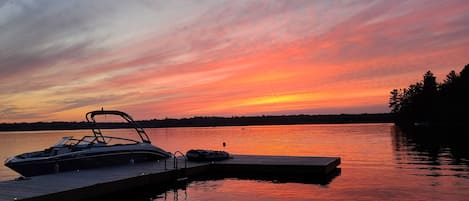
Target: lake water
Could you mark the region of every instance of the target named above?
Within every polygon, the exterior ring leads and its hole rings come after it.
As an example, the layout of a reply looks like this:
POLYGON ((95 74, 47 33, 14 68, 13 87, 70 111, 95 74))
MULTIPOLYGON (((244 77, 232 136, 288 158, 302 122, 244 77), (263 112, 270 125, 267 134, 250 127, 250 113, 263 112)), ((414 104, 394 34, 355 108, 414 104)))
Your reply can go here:
MULTIPOLYGON (((153 144, 172 152, 179 150, 183 152, 193 148, 224 150, 236 154, 311 156, 340 156, 342 161, 340 174, 325 183, 283 181, 274 179, 224 178, 192 181, 180 186, 169 186, 165 188, 132 195, 138 200, 469 200, 469 149, 461 143, 451 143, 444 139, 430 139, 404 133, 390 124, 326 124, 322 125, 251 126, 147 129, 153 144), (221 146, 226 141, 226 147, 221 146)), ((88 130, 72 131, 0 132, 0 159, 5 159, 10 156, 25 152, 43 149, 51 145, 63 136, 78 136, 91 134, 88 130)), ((0 169, 0 180, 13 179, 20 176, 3 166, 0 169)), ((107 130, 110 135, 136 138, 136 136, 126 134, 128 130, 107 130)))

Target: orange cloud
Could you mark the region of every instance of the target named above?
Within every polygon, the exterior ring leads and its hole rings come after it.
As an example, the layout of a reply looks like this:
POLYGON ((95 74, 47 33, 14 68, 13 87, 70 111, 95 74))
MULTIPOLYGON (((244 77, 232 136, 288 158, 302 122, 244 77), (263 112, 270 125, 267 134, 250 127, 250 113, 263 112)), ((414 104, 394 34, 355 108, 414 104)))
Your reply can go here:
MULTIPOLYGON (((469 21, 467 16, 469 5, 456 1, 430 2, 425 5, 413 2, 361 2, 354 4, 335 4, 332 8, 328 2, 232 2, 203 4, 196 8, 198 15, 183 20, 178 18, 163 31, 157 29, 159 22, 146 21, 132 35, 116 32, 109 33, 109 40, 104 40, 101 33, 107 33, 106 27, 89 25, 93 33, 86 34, 73 32, 69 41, 80 41, 75 43, 67 43, 67 28, 55 36, 66 37, 60 43, 48 38, 42 40, 18 33, 17 42, 9 42, 0 35, 0 44, 11 54, 0 54, 0 67, 2 71, 0 102, 1 121, 80 120, 86 111, 103 107, 126 110, 138 118, 190 117, 196 115, 219 115, 223 116, 261 114, 276 114, 364 112, 387 112, 388 93, 391 89, 403 87, 418 80, 423 72, 431 70, 441 78, 452 69, 456 70, 467 63, 469 21), (29 42, 29 50, 21 41, 29 42), (134 37, 121 38, 121 34, 134 37), (102 37, 93 38, 94 34, 102 37), (32 51, 38 49, 43 52, 32 51)), ((61 24, 59 18, 53 18, 51 28, 61 24)), ((48 30, 40 29, 42 35, 47 36, 48 30)), ((104 20, 96 13, 96 20, 104 20)), ((17 30, 24 30, 23 22, 17 30)), ((17 27, 10 27, 9 33, 17 27)))

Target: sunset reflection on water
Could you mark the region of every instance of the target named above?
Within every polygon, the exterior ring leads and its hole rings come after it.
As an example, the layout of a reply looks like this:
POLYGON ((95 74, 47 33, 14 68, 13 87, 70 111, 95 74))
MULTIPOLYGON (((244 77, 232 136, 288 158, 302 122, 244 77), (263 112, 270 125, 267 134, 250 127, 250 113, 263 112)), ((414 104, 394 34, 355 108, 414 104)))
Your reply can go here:
MULTIPOLYGON (((447 146, 441 143, 424 141, 410 137, 390 124, 325 124, 319 125, 257 126, 179 128, 167 128, 147 129, 153 144, 171 152, 178 150, 184 152, 193 148, 223 150, 236 154, 311 156, 341 156, 340 174, 326 184, 285 181, 273 179, 227 178, 215 178, 204 180, 195 180, 178 187, 168 186, 159 190, 149 191, 144 200, 151 198, 155 200, 463 200, 469 196, 469 163, 465 150, 459 147, 447 146), (222 146, 225 141, 226 147, 222 146)), ((0 133, 0 156, 4 158, 27 151, 42 149, 52 144, 62 136, 90 134, 89 131, 43 131, 39 132, 0 133)), ((0 167, 0 180, 10 179, 19 176, 5 167, 0 167)), ((110 135, 136 138, 131 134, 126 134, 127 130, 107 130, 110 135)))

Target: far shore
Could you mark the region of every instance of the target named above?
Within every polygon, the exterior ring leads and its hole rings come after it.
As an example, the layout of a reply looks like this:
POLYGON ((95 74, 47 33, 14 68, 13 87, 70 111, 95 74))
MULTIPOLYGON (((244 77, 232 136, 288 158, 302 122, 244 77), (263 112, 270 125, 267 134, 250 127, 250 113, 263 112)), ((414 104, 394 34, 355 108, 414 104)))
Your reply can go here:
MULTIPOLYGON (((333 124, 356 123, 393 123, 393 115, 389 113, 379 113, 371 114, 366 113, 362 114, 345 114, 323 115, 291 115, 269 116, 252 116, 230 117, 197 117, 177 119, 172 119, 168 118, 164 119, 142 120, 137 122, 141 127, 146 128, 186 127, 202 127, 225 126, 238 126, 261 125, 283 125, 306 124, 333 124)), ((87 122, 36 122, 34 123, 0 123, 0 131, 29 131, 52 130, 67 130, 90 129, 94 126, 87 122)), ((97 126, 104 129, 109 129, 128 128, 129 125, 122 123, 101 123, 97 126)))

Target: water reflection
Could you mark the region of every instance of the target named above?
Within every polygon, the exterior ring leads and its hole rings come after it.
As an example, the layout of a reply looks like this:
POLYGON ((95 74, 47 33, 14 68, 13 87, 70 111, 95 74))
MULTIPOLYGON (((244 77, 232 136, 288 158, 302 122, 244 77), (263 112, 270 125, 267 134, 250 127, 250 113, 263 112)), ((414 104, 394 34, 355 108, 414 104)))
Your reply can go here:
MULTIPOLYGON (((162 192, 156 193, 153 188, 153 191, 148 191, 149 193, 145 194, 148 196, 141 200, 152 201, 162 200, 167 201, 182 201, 191 200, 188 197, 187 189, 188 183, 184 182, 180 182, 179 184, 173 184, 173 185, 170 189, 162 190, 165 192, 161 193, 162 192)), ((129 200, 135 200, 133 196, 132 198, 128 199, 129 200)), ((115 200, 117 199, 112 199, 115 200)))
POLYGON ((414 170, 411 174, 422 176, 439 177, 444 176, 457 177, 469 179, 469 147, 465 146, 465 141, 460 138, 456 130, 451 131, 449 130, 444 131, 438 130, 403 130, 398 127, 392 127, 392 141, 397 168, 414 170))
MULTIPOLYGON (((121 192, 117 196, 100 198, 95 200, 147 200, 242 200, 246 201, 273 200, 396 200, 404 201, 423 200, 467 200, 469 194, 469 148, 465 139, 454 140, 454 136, 469 133, 456 131, 436 131, 422 132, 402 131, 390 124, 344 124, 332 125, 321 125, 257 126, 235 127, 171 128, 162 128, 148 129, 152 142, 171 152, 178 150, 185 152, 190 149, 196 148, 222 150, 235 154, 313 156, 340 156, 342 163, 340 176, 324 181, 297 181, 286 178, 236 177, 224 177, 196 179, 182 183, 157 185, 121 192), (226 142, 225 148, 221 142, 226 142)), ((62 136, 79 135, 82 131, 0 133, 0 158, 28 151, 42 149, 49 146, 62 136)), ((14 178, 18 175, 3 166, 0 170, 0 178, 14 178)), ((112 135, 123 137, 131 137, 121 130, 112 130, 112 135)))
POLYGON ((125 190, 102 196, 91 199, 87 199, 86 201, 139 201, 168 200, 174 201, 185 200, 189 200, 187 190, 189 183, 188 181, 182 181, 184 182, 179 182, 171 184, 166 184, 164 185, 158 184, 143 186, 138 188, 125 190))
MULTIPOLYGON (((325 187, 332 182, 332 180, 341 174, 341 169, 337 168, 335 171, 328 175, 324 176, 319 175, 315 176, 298 177, 285 175, 277 176, 270 175, 238 174, 233 174, 225 173, 204 175, 168 184, 161 185, 157 184, 145 186, 138 188, 119 192, 91 199, 85 201, 105 201, 109 200, 116 201, 165 201, 169 200, 173 201, 192 200, 204 200, 211 197, 215 200, 224 200, 223 195, 217 194, 213 191, 224 188, 228 185, 235 185, 234 190, 249 189, 253 187, 259 188, 259 186, 270 186, 269 191, 273 191, 282 184, 291 187, 294 182, 303 188, 305 184, 311 184, 325 187), (192 193, 188 192, 188 188, 192 193)), ((295 196, 300 196, 301 190, 295 192, 295 196)), ((246 200, 245 194, 239 198, 246 200)))

